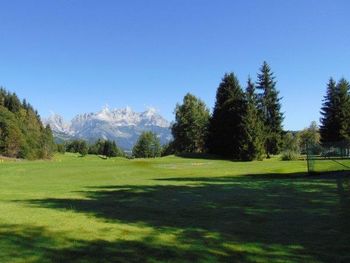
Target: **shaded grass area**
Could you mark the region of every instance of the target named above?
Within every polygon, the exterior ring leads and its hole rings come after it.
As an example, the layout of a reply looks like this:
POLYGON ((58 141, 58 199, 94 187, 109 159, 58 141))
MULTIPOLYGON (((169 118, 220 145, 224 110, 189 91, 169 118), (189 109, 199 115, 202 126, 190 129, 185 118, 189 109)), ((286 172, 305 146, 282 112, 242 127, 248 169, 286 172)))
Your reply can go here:
MULTIPOLYGON (((0 202, 0 213, 11 213, 21 219, 11 220, 11 215, 0 214, 0 262, 7 262, 199 262, 350 262, 350 177, 345 174, 331 174, 308 177, 301 170, 288 174, 284 166, 289 164, 275 160, 265 163, 236 163, 211 160, 200 160, 195 162, 178 158, 163 159, 134 161, 118 161, 118 167, 110 160, 106 161, 100 160, 95 163, 113 171, 118 170, 121 176, 101 174, 97 171, 93 178, 88 174, 82 182, 70 174, 66 176, 62 167, 70 167, 74 170, 76 160, 65 160, 65 166, 49 167, 47 171, 61 177, 61 181, 68 189, 57 193, 44 192, 40 187, 36 197, 33 193, 20 195, 13 188, 13 194, 7 193, 0 202), (257 174, 265 164, 265 169, 262 175, 257 174), (231 169, 231 175, 220 176, 231 169), (1 209, 1 204, 7 205, 7 210, 1 209), (234 175, 235 167, 241 172, 234 175), (249 174, 242 172, 244 166, 249 174)), ((59 189, 54 179, 53 185, 45 184, 50 190, 59 189)))
POLYGON ((190 261, 196 259, 195 255, 167 245, 157 245, 152 244, 152 237, 148 237, 139 241, 114 241, 96 240, 90 241, 74 240, 65 240, 66 246, 61 246, 63 245, 56 240, 64 237, 64 233, 50 233, 44 228, 39 227, 8 225, 0 225, 0 245, 2 250, 0 253, 1 257, 4 261, 15 262, 17 258, 24 262, 131 262, 172 261, 180 258, 190 261))

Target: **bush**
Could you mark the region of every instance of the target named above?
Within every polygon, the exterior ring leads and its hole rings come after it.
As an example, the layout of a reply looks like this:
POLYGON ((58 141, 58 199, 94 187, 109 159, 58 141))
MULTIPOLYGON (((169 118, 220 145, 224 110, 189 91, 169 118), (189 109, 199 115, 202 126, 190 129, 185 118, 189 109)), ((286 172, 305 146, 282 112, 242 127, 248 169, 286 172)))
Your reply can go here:
POLYGON ((300 156, 298 152, 293 151, 289 150, 285 150, 287 151, 282 152, 281 159, 284 161, 298 160, 300 156))

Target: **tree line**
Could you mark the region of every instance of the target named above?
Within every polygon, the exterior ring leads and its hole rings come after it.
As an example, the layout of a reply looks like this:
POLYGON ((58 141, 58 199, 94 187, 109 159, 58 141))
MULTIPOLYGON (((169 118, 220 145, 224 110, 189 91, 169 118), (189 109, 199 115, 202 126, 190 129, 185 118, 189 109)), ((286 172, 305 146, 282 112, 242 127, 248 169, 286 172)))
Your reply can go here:
POLYGON ((284 117, 281 111, 281 99, 277 90, 275 77, 269 65, 265 61, 260 69, 255 84, 249 76, 244 90, 238 79, 234 73, 225 74, 217 88, 215 104, 212 115, 203 101, 191 94, 186 94, 182 104, 176 105, 175 112, 175 121, 172 126, 173 141, 171 145, 175 153, 209 153, 235 160, 243 160, 247 161, 256 159, 260 160, 271 155, 280 153, 282 146, 282 138, 284 134, 282 124, 284 117))
POLYGON ((88 154, 99 155, 107 157, 120 157, 124 156, 124 152, 118 147, 115 141, 98 139, 95 143, 91 144, 90 145, 87 141, 80 139, 75 140, 69 141, 63 144, 57 144, 57 151, 61 153, 69 152, 74 153, 78 153, 82 155, 80 156, 84 156, 88 154))
POLYGON ((38 113, 25 99, 21 101, 16 94, 8 91, 3 88, 0 88, 0 155, 1 155, 13 158, 19 158, 36 159, 49 158, 52 156, 54 149, 54 144, 52 132, 49 126, 44 127, 38 113))
MULTIPOLYGON (((300 132, 284 132, 282 124, 284 116, 281 110, 281 98, 276 87, 276 79, 269 65, 265 61, 260 68, 255 82, 249 76, 244 88, 234 73, 225 74, 217 87, 215 104, 212 113, 201 99, 189 93, 184 96, 182 104, 177 104, 175 108, 175 120, 171 127, 173 139, 168 145, 161 145, 159 139, 156 134, 146 131, 141 134, 132 150, 132 156, 138 158, 156 157, 173 154, 179 154, 208 153, 235 160, 260 160, 282 152, 282 159, 295 159, 298 154, 305 152, 308 143, 314 144, 343 142, 350 143, 350 83, 343 77, 337 82, 331 77, 328 83, 321 110, 320 128, 315 121, 307 128, 300 132)), ((76 152, 82 155, 91 154, 103 155, 107 157, 126 156, 114 141, 100 139, 91 145, 83 140, 75 140, 61 144, 54 145, 52 132, 49 126, 44 127, 37 111, 25 100, 21 101, 16 95, 0 87, 0 155, 17 158, 37 159, 42 158, 50 158, 55 150, 59 152, 76 152)))
MULTIPOLYGON (((99 155, 107 157, 127 157, 124 151, 119 147, 117 145, 115 141, 109 140, 98 139, 95 143, 90 144, 86 141, 81 139, 77 139, 75 140, 69 141, 62 144, 57 144, 57 151, 61 153, 69 152, 74 153, 79 153, 82 157, 88 154, 99 155)), ((132 155, 128 157, 143 158, 153 158, 161 156, 164 148, 161 144, 159 139, 157 135, 150 131, 143 131, 140 135, 132 150, 132 155)))

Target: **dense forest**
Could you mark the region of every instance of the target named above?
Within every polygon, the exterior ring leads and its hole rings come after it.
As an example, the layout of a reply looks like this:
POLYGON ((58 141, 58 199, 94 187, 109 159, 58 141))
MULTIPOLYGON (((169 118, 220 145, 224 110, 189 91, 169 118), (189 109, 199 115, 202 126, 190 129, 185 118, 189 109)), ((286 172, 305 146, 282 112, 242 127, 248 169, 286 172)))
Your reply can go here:
POLYGON ((5 90, 4 88, 0 88, 0 155, 15 158, 38 159, 49 158, 53 155, 54 145, 52 132, 49 126, 44 127, 39 116, 37 111, 25 100, 21 101, 16 94, 5 90))

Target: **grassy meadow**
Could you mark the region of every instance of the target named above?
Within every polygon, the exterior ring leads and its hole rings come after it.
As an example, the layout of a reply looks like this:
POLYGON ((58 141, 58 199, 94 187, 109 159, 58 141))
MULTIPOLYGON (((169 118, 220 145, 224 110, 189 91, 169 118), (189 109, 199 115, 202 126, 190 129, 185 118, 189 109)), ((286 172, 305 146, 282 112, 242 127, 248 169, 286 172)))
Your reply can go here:
POLYGON ((131 160, 116 158, 105 160, 95 156, 79 157, 73 154, 57 155, 52 161, 24 161, 18 162, 4 161, 0 163, 0 262, 223 262, 350 262, 350 176, 334 174, 306 176, 306 161, 283 162, 276 159, 252 162, 233 162, 220 160, 171 157, 152 159, 139 159, 131 160))

